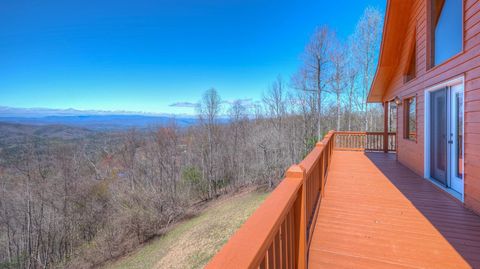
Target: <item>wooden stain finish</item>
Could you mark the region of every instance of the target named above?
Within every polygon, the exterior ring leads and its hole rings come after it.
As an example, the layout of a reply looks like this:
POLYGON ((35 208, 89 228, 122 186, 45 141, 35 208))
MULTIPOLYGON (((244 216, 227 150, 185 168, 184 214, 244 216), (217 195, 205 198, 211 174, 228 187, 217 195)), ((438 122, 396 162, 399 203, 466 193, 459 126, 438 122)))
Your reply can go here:
POLYGON ((333 151, 333 132, 329 132, 322 141, 318 143, 300 164, 291 166, 287 171, 284 179, 275 189, 264 202, 232 237, 216 256, 210 262, 205 268, 298 268, 302 269, 307 268, 307 255, 317 217, 322 192, 333 151))
POLYGON ((391 152, 396 151, 396 132, 383 133, 385 132, 363 132, 341 131, 336 131, 335 134, 335 150, 354 151, 378 151, 391 152))
MULTIPOLYGON (((462 204, 396 161, 395 154, 382 153, 382 142, 376 153, 362 150, 348 151, 337 146, 351 143, 352 137, 366 136, 361 132, 330 132, 299 165, 294 165, 287 170, 285 178, 273 192, 208 264, 207 268, 397 268, 480 268, 480 217, 467 210, 462 204)), ((383 132, 375 135, 383 138, 383 132)))
POLYGON ((388 0, 379 64, 367 101, 384 103, 387 115, 387 101, 416 95, 416 140, 404 139, 402 135, 404 124, 404 106, 399 107, 397 113, 397 133, 343 132, 330 132, 300 164, 292 166, 286 173, 286 177, 254 214, 244 224, 207 266, 207 268, 412 268, 480 268, 480 217, 465 208, 460 202, 421 177, 424 173, 424 90, 457 77, 464 77, 465 142, 465 205, 480 214, 480 0, 463 0, 463 51, 441 64, 432 68, 430 50, 431 44, 429 6, 430 0, 388 0), (405 72, 411 62, 412 53, 415 53, 415 77, 405 80, 405 72), (377 153, 381 151, 396 151, 397 154, 377 153))
POLYGON ((334 151, 325 190, 326 194, 322 199, 309 251, 309 268, 480 268, 480 217, 468 210, 459 202, 395 160, 395 155, 375 152, 334 151))
POLYGON ((464 80, 464 105, 465 117, 464 121, 465 145, 465 179, 464 199, 465 205, 480 214, 480 0, 463 0, 463 50, 445 62, 431 68, 431 61, 430 48, 431 44, 429 6, 430 0, 389 0, 387 4, 387 10, 378 69, 368 98, 369 102, 385 102, 398 96, 402 99, 409 96, 417 96, 417 137, 416 141, 405 139, 401 136, 404 126, 404 106, 400 106, 397 113, 398 133, 398 160, 419 175, 424 175, 424 122, 425 112, 424 93, 426 89, 446 81, 463 76, 464 80), (416 77, 406 82, 404 74, 408 64, 412 46, 415 42, 416 66, 416 77))

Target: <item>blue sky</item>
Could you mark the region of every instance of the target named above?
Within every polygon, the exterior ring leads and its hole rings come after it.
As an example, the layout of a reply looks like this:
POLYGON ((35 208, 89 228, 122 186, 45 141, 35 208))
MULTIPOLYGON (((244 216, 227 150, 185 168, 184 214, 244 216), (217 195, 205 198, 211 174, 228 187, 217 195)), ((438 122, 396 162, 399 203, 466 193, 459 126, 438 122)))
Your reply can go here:
POLYGON ((118 0, 84 1, 70 0, 46 1, 2 0, 0 6, 0 106, 122 110, 169 113, 193 113, 191 108, 170 106, 178 102, 195 102, 199 100, 203 91, 214 86, 225 100, 244 99, 260 100, 262 93, 279 73, 287 80, 300 64, 300 55, 316 26, 327 24, 337 31, 341 38, 347 37, 353 31, 357 21, 367 6, 375 6, 384 11, 386 0, 345 1, 315 0, 302 1, 230 0, 170 0, 151 1, 141 0, 124 1, 118 0))

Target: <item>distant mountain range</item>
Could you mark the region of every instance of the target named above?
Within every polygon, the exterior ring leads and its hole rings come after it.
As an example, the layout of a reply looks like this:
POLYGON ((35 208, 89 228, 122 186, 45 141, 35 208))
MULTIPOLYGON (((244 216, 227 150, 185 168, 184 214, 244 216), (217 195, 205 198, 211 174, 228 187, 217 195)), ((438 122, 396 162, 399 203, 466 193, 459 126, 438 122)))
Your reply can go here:
POLYGON ((23 124, 13 123, 0 122, 0 149, 2 145, 14 146, 19 143, 23 142, 27 138, 46 138, 53 139, 51 138, 68 139, 74 139, 84 137, 95 134, 95 131, 84 128, 62 125, 27 125, 23 124))
POLYGON ((20 108, 4 107, 0 106, 0 122, 34 125, 40 126, 49 125, 64 125, 85 128, 93 130, 118 130, 132 128, 143 128, 163 126, 174 123, 181 127, 189 126, 197 123, 197 119, 195 116, 187 115, 161 114, 123 111, 110 111, 88 110, 64 109, 32 108, 20 108))
POLYGON ((4 106, 0 106, 0 117, 35 117, 58 116, 76 116, 109 115, 137 115, 148 116, 161 117, 159 116, 168 117, 180 116, 183 117, 195 117, 191 115, 177 114, 155 113, 142 112, 134 111, 126 111, 90 110, 80 110, 71 108, 65 109, 39 108, 17 108, 4 106))

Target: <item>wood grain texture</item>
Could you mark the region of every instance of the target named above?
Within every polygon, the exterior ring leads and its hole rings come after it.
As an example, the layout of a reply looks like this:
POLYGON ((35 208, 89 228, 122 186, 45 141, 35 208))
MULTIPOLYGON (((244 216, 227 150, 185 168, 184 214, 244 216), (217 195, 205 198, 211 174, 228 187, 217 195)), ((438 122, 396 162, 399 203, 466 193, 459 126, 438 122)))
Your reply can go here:
MULTIPOLYGON (((406 3, 402 0, 389 0, 386 21, 384 30, 385 34, 383 47, 393 43, 400 44, 399 48, 392 50, 384 48, 379 61, 380 66, 377 71, 372 87, 374 98, 370 101, 384 102, 397 96, 401 98, 417 95, 417 127, 418 137, 416 143, 398 136, 398 160, 420 175, 424 174, 424 107, 424 91, 428 88, 457 77, 463 76, 465 85, 465 147, 468 154, 465 159, 465 205, 480 214, 480 198, 477 191, 480 187, 480 173, 474 173, 471 167, 480 167, 480 153, 473 154, 469 148, 480 145, 480 92, 480 0, 463 0, 463 51, 441 64, 431 68, 428 65, 429 50, 430 45, 427 0, 415 0, 408 2, 410 8, 403 7, 399 2, 406 3), (416 51, 416 77, 408 82, 404 81, 404 71, 409 61, 409 45, 412 38, 416 39, 417 46, 416 51), (393 62, 395 66, 381 67, 393 62), (402 21, 400 23, 393 23, 388 20, 402 21), (404 19, 399 18, 399 12, 404 19)), ((400 134, 403 129, 404 105, 398 109, 398 128, 400 134)))
POLYGON ((307 251, 316 221, 319 207, 319 202, 324 189, 325 177, 329 168, 333 151, 333 140, 334 132, 330 131, 321 142, 317 143, 315 147, 299 165, 293 165, 285 172, 285 178, 275 189, 263 203, 210 261, 205 268, 209 269, 220 268, 238 269, 249 268, 273 269, 294 268, 303 269, 307 268, 307 251))
POLYGON ((395 160, 395 154, 334 151, 332 160, 309 251, 309 268, 480 268, 480 217, 468 210, 460 203, 395 160))

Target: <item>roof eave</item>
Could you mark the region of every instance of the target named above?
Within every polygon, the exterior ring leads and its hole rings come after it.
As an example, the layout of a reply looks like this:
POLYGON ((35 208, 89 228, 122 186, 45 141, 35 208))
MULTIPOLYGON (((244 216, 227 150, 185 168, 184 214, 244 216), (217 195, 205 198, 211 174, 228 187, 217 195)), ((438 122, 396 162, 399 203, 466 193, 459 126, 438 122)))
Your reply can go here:
POLYGON ((385 92, 389 85, 393 74, 396 70, 398 63, 400 57, 394 57, 399 55, 403 46, 403 41, 405 37, 408 23, 409 15, 413 0, 387 0, 387 4, 381 44, 377 68, 375 74, 367 99, 367 103, 374 103, 383 102, 385 92))

